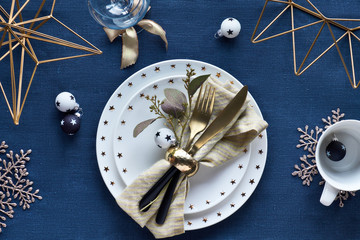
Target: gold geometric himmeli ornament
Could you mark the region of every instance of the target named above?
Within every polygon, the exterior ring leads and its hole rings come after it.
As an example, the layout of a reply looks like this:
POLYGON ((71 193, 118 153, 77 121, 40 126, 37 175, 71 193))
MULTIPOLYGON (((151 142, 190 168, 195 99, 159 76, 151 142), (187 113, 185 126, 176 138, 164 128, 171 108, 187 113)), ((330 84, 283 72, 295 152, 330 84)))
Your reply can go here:
POLYGON ((18 125, 21 114, 26 100, 36 71, 39 65, 45 63, 94 55, 103 53, 101 51, 74 31, 53 16, 54 9, 56 0, 52 2, 50 14, 45 16, 39 17, 40 13, 44 6, 46 0, 42 0, 36 13, 33 19, 27 20, 23 19, 22 11, 31 0, 27 0, 21 6, 19 0, 12 0, 10 10, 8 13, 0 4, 0 48, 8 45, 8 51, 0 57, 0 62, 9 55, 10 61, 12 99, 10 104, 1 81, 0 82, 0 87, 11 115, 15 124, 18 125), (82 54, 56 58, 40 60, 35 52, 31 42, 34 40, 54 44, 80 50, 87 52, 82 54), (77 37, 90 46, 88 47, 84 46, 58 38, 36 31, 50 19, 54 20, 77 37), (25 53, 36 63, 30 78, 24 96, 22 93, 24 69, 24 61, 25 53), (21 47, 20 69, 18 78, 16 82, 13 52, 17 47, 21 47), (6 37, 8 38, 6 42, 6 37))
POLYGON ((312 9, 309 9, 298 4, 291 0, 266 0, 265 4, 263 8, 251 38, 252 43, 256 43, 268 40, 288 33, 292 33, 293 57, 295 75, 299 76, 303 73, 326 53, 335 46, 339 55, 351 85, 354 89, 358 88, 360 84, 360 81, 356 82, 352 41, 352 37, 360 41, 360 38, 354 34, 354 31, 359 30, 360 26, 353 28, 348 28, 338 22, 341 21, 348 21, 359 22, 360 19, 331 18, 325 17, 314 5, 310 0, 305 0, 311 5, 312 9), (295 31, 312 26, 317 24, 321 24, 321 27, 299 67, 297 67, 296 58, 295 31), (325 25, 327 26, 332 37, 333 43, 310 63, 306 67, 304 64, 318 39, 325 25), (268 28, 289 8, 291 12, 291 30, 285 31, 265 38, 259 39, 268 28), (274 2, 284 4, 285 8, 255 37, 255 35, 263 15, 268 2, 274 2), (294 28, 294 8, 298 9, 319 19, 319 20, 309 24, 294 28), (349 42, 349 46, 351 66, 351 74, 350 74, 338 44, 346 35, 349 42), (346 32, 336 40, 333 32, 332 27, 336 27, 346 32))

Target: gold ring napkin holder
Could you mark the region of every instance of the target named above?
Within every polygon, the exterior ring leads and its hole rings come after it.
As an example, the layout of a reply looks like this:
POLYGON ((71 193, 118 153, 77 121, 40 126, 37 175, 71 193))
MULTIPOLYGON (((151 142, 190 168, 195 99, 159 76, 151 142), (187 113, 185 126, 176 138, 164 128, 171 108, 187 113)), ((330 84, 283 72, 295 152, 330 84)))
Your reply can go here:
POLYGON ((170 163, 183 173, 189 177, 190 177, 196 174, 199 168, 199 163, 187 152, 183 149, 178 147, 171 147, 167 150, 166 154, 165 159, 170 162, 170 163))

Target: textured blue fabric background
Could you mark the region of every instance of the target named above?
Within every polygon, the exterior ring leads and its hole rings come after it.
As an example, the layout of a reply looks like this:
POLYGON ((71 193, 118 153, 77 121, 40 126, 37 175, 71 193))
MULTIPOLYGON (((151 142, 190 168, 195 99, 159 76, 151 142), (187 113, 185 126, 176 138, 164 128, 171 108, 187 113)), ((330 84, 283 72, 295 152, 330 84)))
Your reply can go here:
MULTIPOLYGON (((4 100, 0 99, 0 135, 16 153, 20 149, 32 149, 31 160, 27 167, 35 188, 39 188, 43 200, 35 202, 27 212, 16 207, 15 217, 6 221, 8 226, 0 235, 0 239, 153 239, 147 229, 142 229, 119 208, 103 182, 98 168, 95 147, 97 124, 104 106, 115 89, 129 76, 140 69, 156 62, 170 59, 187 58, 209 62, 227 71, 249 87, 269 125, 268 131, 269 149, 266 167, 262 178, 255 192, 242 208, 227 219, 209 228, 188 232, 172 239, 360 239, 359 218, 360 196, 353 197, 340 209, 336 203, 329 207, 322 206, 319 202, 322 187, 317 185, 321 178, 317 176, 310 187, 303 186, 298 178, 291 176, 294 164, 298 163, 303 152, 295 147, 298 141, 297 127, 322 125, 321 118, 329 115, 332 109, 339 107, 346 114, 346 118, 360 119, 360 90, 352 90, 336 50, 332 50, 300 77, 293 75, 291 34, 259 44, 251 44, 250 38, 263 5, 264 0, 210 1, 162 1, 152 0, 150 18, 162 25, 167 32, 169 51, 165 51, 162 39, 144 32, 139 35, 140 55, 136 65, 120 71, 121 39, 110 44, 100 26, 96 24, 88 13, 86 1, 61 0, 57 2, 54 15, 103 51, 102 55, 41 65, 35 77, 19 126, 13 125, 4 100), (84 111, 80 133, 72 137, 66 136, 59 127, 60 113, 54 108, 54 99, 61 91, 69 91, 74 94, 84 111), (213 36, 223 19, 230 16, 236 17, 242 23, 242 30, 239 37, 233 40, 223 39, 216 40, 213 36)), ((315 4, 329 17, 359 17, 360 1, 313 0, 315 4)), ((297 34, 298 56, 304 56, 316 33, 318 26, 297 34)), ((61 38, 72 40, 72 35, 48 23, 43 30, 61 38)), ((284 15, 274 27, 273 32, 290 28, 289 15, 284 15)), ((270 14, 264 14, 264 21, 269 22, 281 9, 278 4, 272 3, 275 7, 269 8, 270 14)), ((325 33, 318 41, 324 50, 331 42, 326 28, 325 33)), ((59 54, 64 50, 45 48, 41 54, 59 54)), ((314 20, 299 13, 298 25, 314 20)), ((2 83, 8 77, 6 67, 0 65, 2 83)))

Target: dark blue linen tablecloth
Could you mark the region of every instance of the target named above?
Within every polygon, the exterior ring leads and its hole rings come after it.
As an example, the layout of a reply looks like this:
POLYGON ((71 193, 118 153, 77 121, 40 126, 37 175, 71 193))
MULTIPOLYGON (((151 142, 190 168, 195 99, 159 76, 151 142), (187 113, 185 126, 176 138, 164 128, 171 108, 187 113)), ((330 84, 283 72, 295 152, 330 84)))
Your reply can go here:
MULTIPOLYGON (((103 51, 102 55, 41 65, 38 69, 18 127, 13 124, 3 99, 1 99, 0 140, 5 140, 14 151, 32 149, 31 161, 26 165, 35 188, 39 188, 43 200, 35 202, 28 211, 22 211, 20 207, 15 208, 15 217, 6 221, 7 226, 0 235, 0 239, 153 239, 147 229, 142 229, 119 208, 103 182, 98 168, 95 147, 97 125, 104 106, 115 89, 129 76, 140 69, 158 61, 186 58, 204 61, 215 65, 227 71, 248 86, 262 111, 265 120, 269 123, 268 134, 269 148, 266 166, 262 179, 251 198, 232 216, 212 227, 188 232, 174 239, 360 239, 358 210, 360 203, 359 196, 351 197, 341 209, 336 202, 330 207, 323 207, 319 202, 322 187, 317 184, 322 179, 318 175, 310 187, 303 186, 298 178, 290 175, 303 152, 295 147, 298 141, 297 127, 322 125, 321 118, 331 114, 331 110, 339 107, 348 119, 360 119, 360 90, 352 90, 337 52, 334 48, 299 78, 293 75, 291 34, 257 44, 252 44, 250 38, 264 3, 262 0, 214 1, 152 1, 151 18, 163 26, 167 33, 169 48, 166 53, 162 39, 145 32, 139 34, 140 55, 136 65, 120 71, 121 38, 110 43, 100 26, 95 23, 88 13, 86 1, 63 0, 56 3, 54 15, 103 51), (74 94, 84 111, 80 132, 74 136, 66 136, 60 129, 59 122, 62 115, 55 108, 54 99, 61 91, 69 91, 74 94), (214 39, 213 35, 218 29, 222 20, 230 16, 235 17, 243 24, 240 36, 235 39, 214 39)), ((343 2, 313 0, 327 16, 360 18, 359 12, 360 2, 354 0, 343 2)), ((316 34, 318 26, 297 34, 297 53, 303 57, 316 34)), ((71 34, 49 24, 44 25, 44 29, 58 37, 71 40, 71 34)), ((288 14, 280 18, 273 31, 291 28, 288 14)), ((331 43, 330 35, 326 31, 324 37, 319 39, 319 52, 331 43)), ((53 50, 41 49, 43 54, 61 54, 62 48, 53 50)), ((8 75, 6 68, 0 67, 0 78, 3 83, 8 75)), ((274 7, 269 9, 274 17, 282 8, 274 7)), ((299 13, 299 25, 308 19, 299 13)), ((270 14, 264 16, 264 21, 270 22, 270 14)))

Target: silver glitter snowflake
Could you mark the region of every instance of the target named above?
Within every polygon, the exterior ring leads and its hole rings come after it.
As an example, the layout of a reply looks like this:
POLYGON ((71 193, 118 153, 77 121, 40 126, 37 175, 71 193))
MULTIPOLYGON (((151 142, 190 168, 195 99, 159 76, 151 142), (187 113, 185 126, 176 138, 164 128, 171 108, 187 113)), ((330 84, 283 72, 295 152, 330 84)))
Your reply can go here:
POLYGON ((13 218, 14 214, 14 209, 18 204, 13 201, 17 199, 20 206, 22 206, 23 210, 29 209, 31 203, 35 202, 35 198, 40 200, 43 198, 38 195, 39 191, 38 189, 34 191, 32 185, 34 183, 27 178, 29 174, 26 168, 26 163, 30 161, 30 157, 27 156, 31 153, 31 150, 26 151, 20 150, 20 154, 14 154, 11 150, 7 152, 8 145, 3 141, 0 145, 0 154, 5 155, 5 158, 0 158, 0 232, 2 232, 2 228, 6 227, 5 222, 7 218, 13 218))
MULTIPOLYGON (((295 147, 302 148, 307 153, 300 157, 301 165, 295 164, 294 168, 297 169, 291 173, 294 176, 298 176, 302 180, 302 184, 309 186, 313 180, 313 176, 318 175, 318 170, 316 164, 315 153, 317 144, 320 137, 323 131, 323 129, 317 126, 309 131, 309 127, 307 124, 304 129, 298 128, 297 130, 301 133, 300 135, 299 144, 295 147)), ((345 115, 344 113, 340 113, 339 107, 337 110, 332 110, 332 115, 322 119, 322 121, 325 125, 324 128, 326 129, 337 122, 341 121, 341 120, 345 115)), ((335 200, 339 200, 339 206, 342 207, 344 206, 344 201, 347 200, 350 195, 355 197, 355 192, 340 191, 337 196, 335 200)), ((322 179, 319 183, 319 185, 323 185, 326 182, 322 179)))

